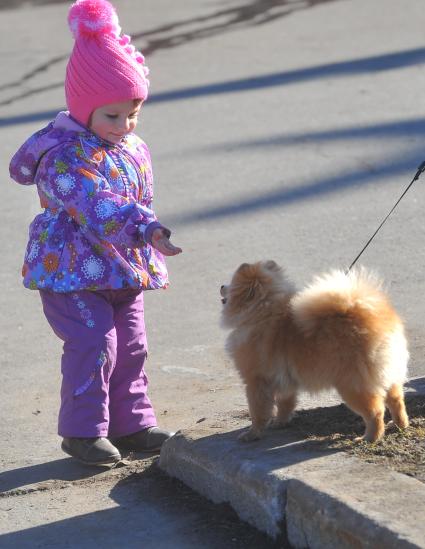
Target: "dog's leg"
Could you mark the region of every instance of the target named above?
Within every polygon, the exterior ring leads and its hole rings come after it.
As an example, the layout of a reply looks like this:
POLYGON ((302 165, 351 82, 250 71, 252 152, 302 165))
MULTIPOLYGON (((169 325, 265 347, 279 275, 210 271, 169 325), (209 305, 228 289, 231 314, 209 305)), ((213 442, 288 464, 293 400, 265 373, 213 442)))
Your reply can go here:
POLYGON ((407 428, 409 424, 409 420, 406 411, 405 407, 403 389, 401 385, 397 384, 393 384, 387 393, 386 398, 386 404, 389 409, 393 422, 400 428, 407 428))
POLYGON ((248 431, 241 434, 238 438, 245 442, 256 440, 261 438, 266 427, 269 422, 273 412, 274 404, 272 389, 265 379, 257 378, 255 380, 251 380, 246 386, 246 392, 250 416, 251 418, 252 424, 248 431))
POLYGON ((288 423, 291 418, 297 402, 297 397, 296 393, 290 394, 278 395, 276 399, 277 407, 277 412, 276 416, 271 423, 269 428, 275 429, 279 429, 283 427, 288 423))
POLYGON ((377 394, 365 394, 354 392, 350 392, 343 390, 345 391, 339 391, 342 397, 350 409, 359 414, 363 419, 366 425, 366 429, 363 437, 356 437, 356 441, 364 440, 370 442, 374 442, 378 440, 383 436, 385 429, 384 420, 385 406, 383 397, 377 394))

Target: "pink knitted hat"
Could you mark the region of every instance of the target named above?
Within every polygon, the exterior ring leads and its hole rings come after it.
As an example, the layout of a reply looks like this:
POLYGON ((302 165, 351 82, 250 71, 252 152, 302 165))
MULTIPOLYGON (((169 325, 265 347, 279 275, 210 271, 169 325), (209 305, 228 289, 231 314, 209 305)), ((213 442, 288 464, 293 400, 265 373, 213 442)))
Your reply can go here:
POLYGON ((71 115, 80 123, 87 127, 90 116, 95 109, 110 103, 147 98, 149 82, 147 78, 148 69, 144 64, 144 57, 130 42, 130 37, 126 35, 120 36, 121 30, 115 8, 106 0, 77 0, 69 9, 68 22, 75 39, 75 43, 66 70, 65 89, 67 105, 71 115))

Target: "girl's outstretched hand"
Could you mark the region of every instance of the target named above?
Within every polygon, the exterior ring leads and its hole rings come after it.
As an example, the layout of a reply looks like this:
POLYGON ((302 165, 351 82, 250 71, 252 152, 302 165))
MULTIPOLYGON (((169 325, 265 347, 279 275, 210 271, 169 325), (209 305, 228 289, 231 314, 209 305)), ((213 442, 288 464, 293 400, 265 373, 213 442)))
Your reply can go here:
POLYGON ((164 255, 167 256, 173 256, 182 253, 182 249, 173 245, 170 241, 165 230, 161 228, 158 228, 153 231, 152 236, 152 246, 164 255))

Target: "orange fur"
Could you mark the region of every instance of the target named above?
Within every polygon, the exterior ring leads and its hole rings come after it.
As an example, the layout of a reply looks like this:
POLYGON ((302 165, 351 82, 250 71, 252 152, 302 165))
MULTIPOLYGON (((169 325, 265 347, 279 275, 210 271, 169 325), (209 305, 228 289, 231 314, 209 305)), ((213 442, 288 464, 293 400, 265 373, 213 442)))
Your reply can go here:
POLYGON ((301 389, 314 393, 335 387, 349 407, 363 418, 366 426, 364 440, 375 441, 383 436, 385 405, 389 408, 394 423, 404 429, 408 424, 402 388, 407 372, 408 353, 403 324, 382 289, 380 281, 370 273, 362 269, 347 275, 338 270, 317 278, 303 291, 297 292, 278 265, 273 260, 251 264, 242 264, 235 273, 229 286, 223 286, 221 291, 224 303, 222 317, 223 325, 231 329, 227 342, 227 348, 245 385, 252 424, 250 430, 242 435, 243 440, 252 440, 260 437, 269 423, 278 428, 288 421, 295 407, 297 394, 301 389))

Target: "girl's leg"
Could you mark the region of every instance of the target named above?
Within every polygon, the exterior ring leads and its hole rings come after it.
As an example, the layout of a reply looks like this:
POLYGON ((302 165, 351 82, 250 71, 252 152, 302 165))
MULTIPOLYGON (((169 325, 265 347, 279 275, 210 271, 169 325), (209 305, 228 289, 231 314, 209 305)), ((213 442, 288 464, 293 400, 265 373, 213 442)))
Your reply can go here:
POLYGON ((126 291, 126 292, 115 293, 114 300, 115 310, 114 319, 117 337, 117 353, 115 369, 110 379, 109 396, 110 427, 109 432, 110 437, 121 437, 157 425, 157 423, 151 402, 147 394, 148 382, 144 367, 147 354, 147 344, 144 319, 143 292, 126 291))
POLYGON ((109 379, 115 365, 116 355, 116 333, 114 325, 113 309, 104 296, 97 292, 83 291, 62 294, 44 291, 40 291, 44 312, 48 321, 55 332, 64 342, 61 368, 62 372, 61 403, 58 426, 59 435, 66 437, 106 437, 109 429, 109 379))

